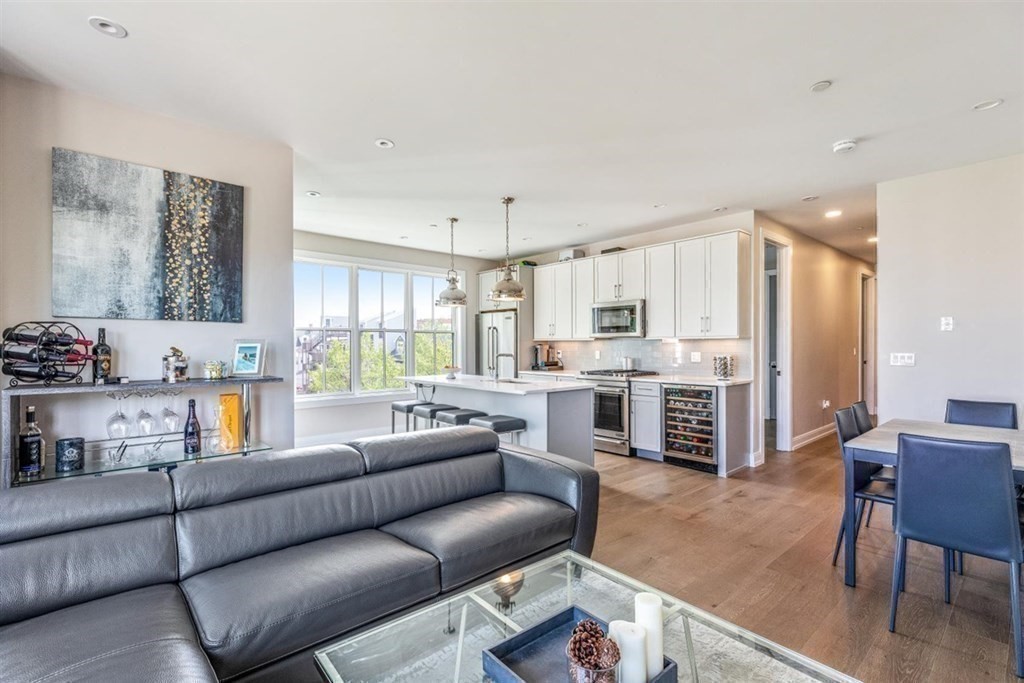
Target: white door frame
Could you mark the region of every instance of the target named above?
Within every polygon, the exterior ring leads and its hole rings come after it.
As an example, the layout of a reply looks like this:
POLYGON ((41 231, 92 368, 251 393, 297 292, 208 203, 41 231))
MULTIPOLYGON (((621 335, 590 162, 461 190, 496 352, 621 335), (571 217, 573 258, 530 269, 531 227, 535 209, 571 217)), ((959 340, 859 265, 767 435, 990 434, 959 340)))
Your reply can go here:
POLYGON ((778 370, 782 372, 777 378, 776 451, 792 451, 793 428, 792 363, 792 260, 793 240, 779 233, 763 229, 759 231, 757 255, 761 286, 757 302, 758 314, 761 321, 759 362, 756 371, 757 390, 755 394, 759 403, 756 429, 760 437, 758 450, 763 461, 765 449, 764 420, 768 365, 767 355, 764 351, 767 335, 764 324, 767 314, 765 303, 764 280, 764 265, 765 243, 770 241, 777 249, 777 356, 778 370))
POLYGON ((867 402, 864 383, 865 369, 865 344, 870 345, 872 352, 870 356, 872 363, 870 369, 874 376, 874 394, 868 406, 873 413, 877 411, 877 367, 878 363, 877 354, 877 316, 873 326, 875 338, 866 340, 866 332, 864 325, 866 313, 876 317, 877 305, 877 277, 875 272, 861 268, 859 272, 860 278, 858 334, 858 355, 857 359, 858 381, 858 399, 867 402), (870 280, 876 280, 874 299, 875 311, 865 312, 865 287, 870 280))

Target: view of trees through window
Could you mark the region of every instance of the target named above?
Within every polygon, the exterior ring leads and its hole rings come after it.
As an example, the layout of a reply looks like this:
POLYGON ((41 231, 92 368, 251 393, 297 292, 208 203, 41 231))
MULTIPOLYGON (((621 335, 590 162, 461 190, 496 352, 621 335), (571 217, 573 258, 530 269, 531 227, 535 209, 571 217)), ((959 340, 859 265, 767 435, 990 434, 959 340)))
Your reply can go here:
POLYGON ((303 395, 366 393, 402 389, 405 383, 397 378, 409 374, 440 374, 454 364, 457 332, 452 309, 433 306, 438 294, 447 284, 444 278, 410 272, 297 261, 294 265, 295 287, 295 352, 296 394, 303 395), (359 322, 353 326, 353 302, 359 322), (353 349, 353 339, 358 340, 358 349, 353 349))

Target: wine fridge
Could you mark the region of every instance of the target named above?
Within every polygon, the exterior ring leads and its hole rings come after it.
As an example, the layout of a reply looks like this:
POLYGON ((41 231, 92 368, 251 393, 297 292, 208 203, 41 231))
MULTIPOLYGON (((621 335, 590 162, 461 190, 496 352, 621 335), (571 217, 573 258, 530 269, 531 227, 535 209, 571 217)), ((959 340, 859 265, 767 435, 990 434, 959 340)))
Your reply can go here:
POLYGON ((716 408, 717 391, 716 387, 682 385, 663 385, 665 432, 664 460, 668 463, 689 467, 718 474, 718 456, 716 408))

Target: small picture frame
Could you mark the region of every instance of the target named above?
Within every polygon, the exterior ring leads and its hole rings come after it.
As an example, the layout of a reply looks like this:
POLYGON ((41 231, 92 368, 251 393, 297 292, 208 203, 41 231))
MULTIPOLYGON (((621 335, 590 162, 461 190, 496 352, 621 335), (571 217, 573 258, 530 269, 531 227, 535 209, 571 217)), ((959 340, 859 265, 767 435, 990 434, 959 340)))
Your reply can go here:
POLYGON ((234 350, 231 361, 231 377, 259 376, 263 375, 266 355, 266 341, 261 339, 239 339, 234 341, 234 350))

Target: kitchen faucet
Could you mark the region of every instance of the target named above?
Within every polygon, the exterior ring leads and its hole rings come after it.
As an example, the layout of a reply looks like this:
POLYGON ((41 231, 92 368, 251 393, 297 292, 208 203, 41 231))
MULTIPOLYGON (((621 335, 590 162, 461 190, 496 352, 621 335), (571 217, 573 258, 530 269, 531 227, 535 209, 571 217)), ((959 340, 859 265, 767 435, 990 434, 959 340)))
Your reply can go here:
POLYGON ((492 369, 492 379, 495 381, 499 381, 500 377, 500 364, 499 359, 503 357, 511 358, 515 362, 515 355, 511 353, 499 353, 494 355, 494 365, 492 369))

